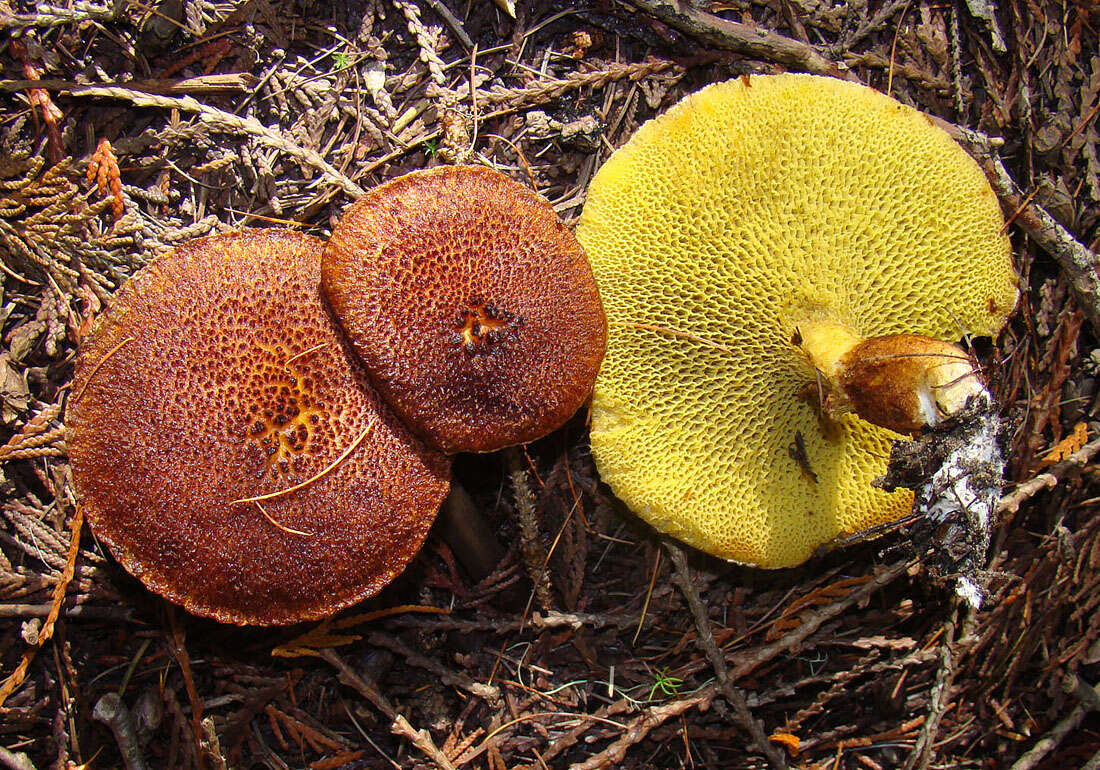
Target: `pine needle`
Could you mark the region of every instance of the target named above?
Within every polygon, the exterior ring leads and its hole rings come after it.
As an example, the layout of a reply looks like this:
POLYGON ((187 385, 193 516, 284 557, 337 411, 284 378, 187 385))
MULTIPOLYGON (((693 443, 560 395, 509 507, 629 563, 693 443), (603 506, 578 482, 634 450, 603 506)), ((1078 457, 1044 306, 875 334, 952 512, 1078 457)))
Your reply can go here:
POLYGON ((123 346, 129 342, 135 341, 134 337, 127 337, 116 345, 96 363, 83 385, 73 398, 73 402, 78 401, 90 384, 95 375, 106 362, 110 358, 123 346))
POLYGON ((319 480, 333 470, 357 448, 370 432, 369 426, 360 434, 345 451, 324 469, 312 477, 289 488, 275 492, 235 500, 230 503, 232 505, 274 499, 301 489, 319 480))
POLYGON ((326 342, 327 343, 321 343, 305 350, 287 359, 284 363, 284 367, 288 367, 292 362, 324 348, 331 344, 326 342))
POLYGON ((283 531, 292 534, 307 537, 313 537, 314 533, 297 530, 282 524, 273 518, 264 508, 259 501, 254 501, 256 506, 267 520, 274 526, 283 531))
POLYGON ((631 643, 632 645, 636 644, 642 630, 647 613, 650 601, 660 565, 662 551, 657 549, 655 563, 642 609, 639 619, 636 631, 631 643))
POLYGON ((669 327, 644 323, 623 322, 612 324, 664 333, 692 340, 726 353, 730 355, 734 355, 734 351, 728 347, 719 343, 704 337, 688 332, 669 327))

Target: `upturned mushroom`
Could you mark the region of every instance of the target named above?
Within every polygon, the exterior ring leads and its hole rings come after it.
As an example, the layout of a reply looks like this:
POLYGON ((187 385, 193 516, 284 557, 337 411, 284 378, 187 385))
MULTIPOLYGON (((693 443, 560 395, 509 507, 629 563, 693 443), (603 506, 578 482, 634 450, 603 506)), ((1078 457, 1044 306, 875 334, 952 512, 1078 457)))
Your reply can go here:
POLYGON ((303 234, 255 229, 193 241, 151 262, 130 280, 99 319, 78 359, 67 413, 68 447, 77 497, 97 538, 145 585, 196 614, 238 624, 283 624, 323 617, 377 592, 402 570, 423 541, 449 486, 449 460, 412 436, 375 393, 320 296, 321 241, 303 234))
MULTIPOLYGON (((748 77, 707 87, 645 125, 604 164, 592 182, 578 230, 600 287, 610 326, 608 353, 593 396, 592 449, 602 477, 619 497, 656 528, 727 560, 771 568, 798 565, 819 547, 909 514, 914 500, 907 492, 890 493, 873 483, 886 473, 892 444, 906 433, 966 422, 960 453, 918 479, 887 478, 886 487, 915 486, 921 512, 962 528, 966 552, 946 565, 973 574, 985 549, 1002 466, 993 403, 966 351, 942 341, 997 333, 1017 300, 1016 280, 998 201, 975 162, 924 115, 869 88, 829 78, 790 74, 748 77)), ((957 590, 974 604, 979 598, 973 580, 964 576, 957 590)))
POLYGON ((379 392, 415 433, 445 452, 487 452, 537 439, 564 424, 588 398, 606 346, 606 323, 598 291, 581 246, 544 198, 488 167, 456 166, 413 172, 371 190, 341 217, 325 249, 322 270, 323 289, 379 392))

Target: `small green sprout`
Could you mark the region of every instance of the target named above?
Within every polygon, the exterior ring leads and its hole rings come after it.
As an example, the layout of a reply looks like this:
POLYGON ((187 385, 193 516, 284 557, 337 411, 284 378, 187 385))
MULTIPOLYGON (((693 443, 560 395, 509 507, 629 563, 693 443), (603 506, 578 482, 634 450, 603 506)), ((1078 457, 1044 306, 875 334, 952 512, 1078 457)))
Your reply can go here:
POLYGON ((670 675, 667 668, 662 668, 654 674, 654 684, 649 693, 648 700, 653 700, 655 693, 659 690, 664 695, 670 697, 675 697, 678 693, 678 689, 683 683, 683 679, 670 675))
POLYGON ((427 157, 433 159, 437 156, 439 149, 438 145, 439 141, 437 137, 424 141, 424 150, 427 157))
POLYGON ((350 65, 350 57, 347 51, 337 51, 333 57, 334 63, 337 70, 342 70, 348 68, 350 65))

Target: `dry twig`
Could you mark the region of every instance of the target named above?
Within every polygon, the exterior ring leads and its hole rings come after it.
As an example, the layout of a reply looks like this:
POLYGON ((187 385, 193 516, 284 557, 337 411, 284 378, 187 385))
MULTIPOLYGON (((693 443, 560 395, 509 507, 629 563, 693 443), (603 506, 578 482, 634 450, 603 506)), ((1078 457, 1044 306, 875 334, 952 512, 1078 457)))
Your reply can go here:
POLYGON ((1019 485, 1013 492, 1003 496, 998 505, 998 513, 1002 516, 1015 514, 1023 503, 1043 490, 1056 486, 1061 476, 1072 470, 1082 468, 1089 464, 1100 451, 1100 439, 1095 439, 1053 466, 1048 470, 1019 485))
POLYGON ((778 34, 765 29, 727 20, 696 8, 692 4, 662 0, 627 0, 630 4, 672 26, 708 44, 759 59, 778 62, 813 73, 848 79, 854 77, 843 71, 811 45, 778 34))
POLYGON ((992 141, 980 133, 942 121, 937 122, 976 159, 1001 201, 1006 213, 1015 215, 1015 221, 1035 242, 1038 246, 1058 263, 1068 280, 1079 305, 1095 331, 1100 333, 1100 259, 1040 206, 1027 200, 1008 172, 996 151, 992 141))
MULTIPOLYGON (((891 583, 906 572, 907 563, 900 562, 883 569, 871 580, 841 599, 808 615, 800 626, 779 640, 737 657, 729 676, 731 682, 735 682, 785 652, 798 647, 820 628, 822 624, 854 605, 864 601, 875 592, 891 583)), ((690 709, 709 705, 719 693, 718 683, 712 683, 698 690, 689 697, 649 709, 629 723, 626 731, 607 748, 580 764, 574 766, 572 770, 595 770, 620 763, 631 746, 641 741, 655 728, 669 719, 690 709)))
POLYGON ((507 455, 514 502, 519 520, 521 539, 521 548, 524 564, 534 585, 534 594, 542 611, 549 612, 553 603, 546 567, 547 563, 547 555, 539 538, 538 521, 534 496, 530 488, 527 473, 523 466, 521 458, 521 450, 515 447, 511 447, 505 450, 507 455))
POLYGON ((87 21, 109 21, 113 20, 123 4, 116 1, 109 6, 100 5, 84 0, 76 0, 67 7, 42 4, 36 4, 34 13, 22 14, 9 14, 0 6, 0 28, 17 29, 32 27, 55 27, 72 23, 81 23, 87 21))
POLYGON ((683 549, 675 542, 666 537, 662 541, 675 568, 672 579, 686 599, 698 632, 697 641, 715 671, 720 691, 733 707, 736 720, 752 739, 755 749, 763 753, 772 767, 781 770, 787 767, 787 762, 777 746, 769 740, 761 724, 751 713, 743 692, 734 686, 730 678, 726 661, 715 641, 709 618, 693 582, 683 549))
POLYGON ((42 625, 35 643, 25 651, 17 667, 0 686, 0 707, 6 700, 23 682, 27 672, 39 649, 52 637, 56 621, 69 584, 73 577, 77 558, 79 554, 80 534, 84 518, 82 510, 78 508, 74 514, 70 523, 70 543, 67 558, 61 575, 54 588, 50 611, 42 625))
POLYGON ((416 730, 403 715, 400 715, 383 695, 375 683, 365 675, 355 671, 332 648, 326 648, 319 654, 337 670, 340 681, 356 690, 392 721, 391 731, 408 739, 443 770, 455 770, 454 766, 433 741, 427 730, 416 730))
POLYGON ((126 770, 149 770, 136 736, 136 731, 131 713, 117 693, 109 692, 101 697, 93 709, 93 718, 107 726, 113 734, 126 770))
POLYGON ((58 403, 45 407, 28 422, 0 448, 0 461, 34 458, 40 456, 54 456, 62 452, 61 448, 54 445, 64 440, 65 430, 62 425, 50 429, 50 423, 60 415, 62 402, 58 403))
MULTIPOLYGON (((949 705, 952 686, 956 674, 960 651, 957 647, 956 632, 960 610, 957 597, 953 600, 954 608, 954 616, 943 624, 944 632, 940 650, 940 663, 931 695, 929 710, 913 750, 905 763, 905 770, 926 770, 932 759, 932 754, 941 721, 949 705)), ((976 622, 977 613, 973 608, 966 607, 960 639, 965 640, 971 636, 976 622)))
POLYGON ((1078 696, 1082 702, 1061 719, 1029 750, 1012 765, 1011 770, 1032 770, 1070 734, 1078 728, 1090 711, 1097 708, 1096 701, 1100 699, 1100 690, 1082 682, 1074 675, 1074 692, 1078 686, 1088 691, 1083 697, 1078 696))

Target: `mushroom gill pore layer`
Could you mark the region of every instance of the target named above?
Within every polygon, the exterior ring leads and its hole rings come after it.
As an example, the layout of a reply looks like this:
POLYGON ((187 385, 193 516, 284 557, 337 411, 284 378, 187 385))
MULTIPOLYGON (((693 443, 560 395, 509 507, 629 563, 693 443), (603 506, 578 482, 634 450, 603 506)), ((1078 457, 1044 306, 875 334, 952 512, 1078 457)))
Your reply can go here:
POLYGON ((580 244, 545 199, 504 175, 484 167, 452 166, 413 172, 371 190, 341 217, 325 250, 322 273, 324 291, 378 390, 405 422, 425 440, 447 452, 486 452, 534 440, 562 426, 588 398, 605 349, 607 329, 599 293, 580 244))
POLYGON ((419 548, 449 487, 449 461, 413 437, 375 393, 320 296, 321 240, 289 231, 253 230, 193 241, 143 267, 121 290, 96 325, 79 356, 67 413, 68 445, 77 497, 96 536, 144 584, 194 613, 233 623, 282 624, 323 617, 373 594, 400 572, 419 548), (291 493, 256 502, 235 501, 290 489, 329 470, 291 493))
POLYGON ((822 414, 816 370, 792 339, 835 326, 854 341, 889 334, 918 334, 945 340, 997 333, 1016 302, 1017 287, 999 203, 975 162, 925 115, 867 87, 829 78, 789 74, 747 77, 706 87, 646 124, 597 171, 577 231, 597 277, 609 322, 608 352, 593 395, 592 448, 601 476, 632 509, 657 528, 724 559, 771 568, 799 565, 823 544, 907 514, 913 500, 908 492, 887 493, 871 485, 885 471, 895 433, 847 415, 822 414))

